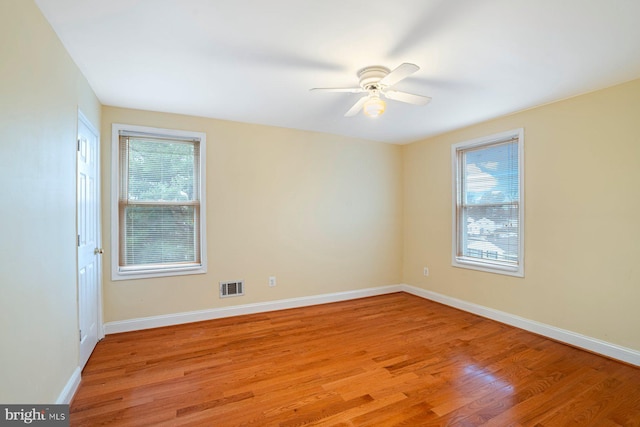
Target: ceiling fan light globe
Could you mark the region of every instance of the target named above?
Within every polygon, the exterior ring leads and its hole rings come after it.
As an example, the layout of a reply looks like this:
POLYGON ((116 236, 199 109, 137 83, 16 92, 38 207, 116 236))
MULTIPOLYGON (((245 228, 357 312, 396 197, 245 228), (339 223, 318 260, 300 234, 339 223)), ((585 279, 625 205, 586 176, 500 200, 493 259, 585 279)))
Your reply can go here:
POLYGON ((365 103, 363 107, 364 114, 370 117, 377 117, 383 114, 386 108, 386 104, 383 100, 376 96, 372 96, 365 103))

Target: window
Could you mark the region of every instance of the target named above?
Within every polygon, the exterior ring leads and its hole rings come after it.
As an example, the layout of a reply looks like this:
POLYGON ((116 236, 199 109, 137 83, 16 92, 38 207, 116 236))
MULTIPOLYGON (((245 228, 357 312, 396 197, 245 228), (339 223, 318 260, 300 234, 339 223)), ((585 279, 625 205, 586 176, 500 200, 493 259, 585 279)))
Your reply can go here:
POLYGON ((170 130, 128 125, 114 124, 112 130, 113 137, 112 160, 112 280, 120 280, 137 278, 206 273, 205 209, 205 169, 204 165, 206 137, 204 133, 170 130))
POLYGON ((523 254, 524 243, 523 164, 523 129, 511 131, 475 140, 459 143, 452 146, 453 183, 453 246, 452 262, 454 266, 524 277, 523 254))

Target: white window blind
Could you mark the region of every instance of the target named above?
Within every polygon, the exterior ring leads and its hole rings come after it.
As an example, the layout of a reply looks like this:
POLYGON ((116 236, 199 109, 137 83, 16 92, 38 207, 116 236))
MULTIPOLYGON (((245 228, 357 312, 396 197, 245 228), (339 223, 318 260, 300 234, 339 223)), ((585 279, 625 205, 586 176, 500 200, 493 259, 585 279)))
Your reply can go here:
POLYGON ((156 272, 202 267, 203 262, 201 183, 201 139, 196 137, 155 134, 118 129, 118 195, 117 199, 118 233, 117 273, 156 272))
POLYGON ((455 174, 455 203, 454 265, 488 270, 523 275, 522 230, 523 221, 521 164, 522 165, 521 132, 466 143, 457 144, 452 152, 454 158, 455 174))

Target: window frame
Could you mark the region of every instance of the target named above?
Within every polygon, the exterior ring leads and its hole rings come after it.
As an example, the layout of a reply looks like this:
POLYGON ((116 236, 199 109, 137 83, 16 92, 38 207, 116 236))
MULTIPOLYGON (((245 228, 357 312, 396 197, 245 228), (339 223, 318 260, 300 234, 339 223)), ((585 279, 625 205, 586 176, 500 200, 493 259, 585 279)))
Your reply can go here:
POLYGON ((452 266, 462 268, 519 277, 524 277, 524 266, 525 256, 524 252, 525 226, 524 157, 524 128, 519 128, 454 144, 451 147, 452 177, 452 266), (493 146, 507 141, 516 138, 518 145, 518 176, 519 180, 518 225, 519 240, 518 245, 518 260, 516 266, 498 262, 493 262, 489 260, 467 257, 460 255, 462 210, 460 207, 462 198, 461 177, 462 170, 460 153, 473 149, 493 146))
POLYGON ((111 255, 112 281, 185 275, 202 274, 207 273, 206 215, 206 134, 202 132, 169 129, 117 123, 113 123, 112 127, 111 184, 111 255), (120 184, 120 132, 138 133, 153 137, 184 139, 199 139, 199 224, 200 264, 154 267, 145 266, 140 268, 120 266, 120 221, 119 208, 120 184))

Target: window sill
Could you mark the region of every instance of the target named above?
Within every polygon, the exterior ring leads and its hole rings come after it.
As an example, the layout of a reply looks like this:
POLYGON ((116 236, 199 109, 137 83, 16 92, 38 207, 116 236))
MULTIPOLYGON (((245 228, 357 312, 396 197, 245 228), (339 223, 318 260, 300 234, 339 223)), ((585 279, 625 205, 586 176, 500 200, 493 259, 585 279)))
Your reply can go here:
POLYGON ((474 259, 462 257, 454 257, 452 264, 455 267, 475 270, 498 274, 507 275, 518 277, 524 277, 524 270, 522 264, 518 266, 512 266, 498 263, 494 263, 487 261, 481 261, 474 259))
POLYGON ((157 268, 133 269, 122 269, 118 267, 112 271, 112 281, 129 280, 164 277, 187 275, 205 274, 207 271, 206 265, 193 265, 181 267, 157 268))

